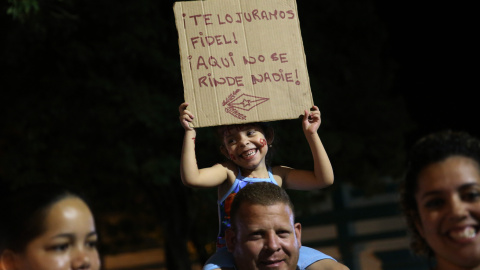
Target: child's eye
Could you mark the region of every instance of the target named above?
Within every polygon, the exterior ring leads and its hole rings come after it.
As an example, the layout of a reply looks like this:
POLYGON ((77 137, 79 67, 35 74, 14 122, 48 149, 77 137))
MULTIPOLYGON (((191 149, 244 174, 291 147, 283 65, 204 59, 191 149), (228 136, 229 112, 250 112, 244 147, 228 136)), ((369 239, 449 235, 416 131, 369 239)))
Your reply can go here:
POLYGON ((255 134, 255 130, 251 130, 247 131, 247 136, 251 136, 255 134))
POLYGON ((59 244, 51 246, 49 249, 50 250, 58 252, 61 252, 65 251, 69 248, 69 244, 67 243, 63 244, 59 244))
POLYGON ((230 136, 228 137, 227 137, 224 139, 227 145, 235 142, 235 138, 231 136, 230 136))
POLYGON ((97 240, 93 240, 91 241, 87 241, 86 246, 88 246, 90 248, 96 248, 97 246, 97 240))

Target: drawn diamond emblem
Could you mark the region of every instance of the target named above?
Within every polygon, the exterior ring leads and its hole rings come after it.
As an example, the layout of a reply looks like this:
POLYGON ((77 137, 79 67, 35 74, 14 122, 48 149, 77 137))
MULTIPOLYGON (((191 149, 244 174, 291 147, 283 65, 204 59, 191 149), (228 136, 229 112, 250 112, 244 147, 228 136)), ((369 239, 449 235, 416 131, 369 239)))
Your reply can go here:
POLYGON ((257 106, 269 100, 269 98, 259 97, 251 95, 246 94, 242 94, 235 99, 228 103, 228 107, 233 107, 240 110, 248 111, 257 106))

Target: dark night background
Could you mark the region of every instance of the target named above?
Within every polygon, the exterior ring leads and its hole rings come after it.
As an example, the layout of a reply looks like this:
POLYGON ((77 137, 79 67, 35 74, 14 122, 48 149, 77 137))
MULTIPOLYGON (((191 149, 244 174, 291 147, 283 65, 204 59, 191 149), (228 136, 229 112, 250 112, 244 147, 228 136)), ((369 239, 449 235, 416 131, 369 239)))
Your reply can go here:
POLYGON ((474 22, 471 6, 457 6, 446 3, 407 2, 375 1, 381 20, 386 24, 389 36, 388 43, 389 53, 399 65, 393 89, 404 97, 409 115, 416 125, 414 129, 408 133, 408 144, 427 133, 444 129, 464 130, 478 137, 480 133, 480 128, 475 124, 477 101, 475 92, 474 67, 478 60, 477 52, 473 49, 479 43, 474 36, 474 22))
MULTIPOLYGON (((183 100, 177 38, 173 14, 173 1, 139 1, 10 0, 1 2, 0 28, 2 35, 0 46, 2 72, 0 76, 0 182, 2 192, 33 182, 61 182, 84 189, 94 199, 104 255, 155 247, 167 247, 167 268, 172 269, 189 269, 191 261, 203 262, 212 250, 217 227, 215 191, 184 188, 179 177, 179 161, 183 131, 178 122, 178 106, 183 100), (187 260, 187 242, 197 251, 187 260)), ((314 100, 322 112, 322 125, 319 132, 334 167, 337 185, 343 182, 350 183, 372 194, 382 192, 385 176, 399 181, 406 164, 405 153, 415 140, 428 133, 445 129, 463 130, 480 137, 476 119, 476 82, 472 80, 475 64, 472 7, 399 1, 347 0, 299 1, 297 5, 314 100)), ((275 122, 277 147, 274 162, 307 169, 312 159, 297 148, 309 151, 298 120, 275 122)), ((206 128, 198 131, 197 152, 200 166, 210 166, 221 159, 213 134, 206 128)), ((291 193, 301 212, 308 213, 308 203, 320 202, 325 193, 335 189, 335 185, 321 192, 302 192, 303 200, 291 193)))

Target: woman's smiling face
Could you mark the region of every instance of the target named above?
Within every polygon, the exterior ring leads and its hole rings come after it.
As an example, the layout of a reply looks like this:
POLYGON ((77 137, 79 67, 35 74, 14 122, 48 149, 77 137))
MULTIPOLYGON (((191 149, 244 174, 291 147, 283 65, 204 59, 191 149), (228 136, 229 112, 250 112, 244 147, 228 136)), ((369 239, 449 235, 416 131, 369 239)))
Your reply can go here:
POLYGON ((43 233, 31 241, 26 247, 23 253, 16 255, 17 261, 15 269, 24 270, 69 270, 73 269, 96 270, 100 269, 100 262, 98 252, 96 247, 97 237, 93 217, 87 205, 81 200, 77 198, 66 198, 54 204, 49 210, 44 224, 45 230, 43 233))
POLYGON ((441 161, 427 166, 420 172, 415 197, 418 207, 419 220, 417 220, 416 225, 419 232, 434 252, 437 260, 439 269, 470 269, 480 264, 480 236, 479 232, 480 222, 480 173, 479 164, 472 159, 460 156, 453 156, 441 161))

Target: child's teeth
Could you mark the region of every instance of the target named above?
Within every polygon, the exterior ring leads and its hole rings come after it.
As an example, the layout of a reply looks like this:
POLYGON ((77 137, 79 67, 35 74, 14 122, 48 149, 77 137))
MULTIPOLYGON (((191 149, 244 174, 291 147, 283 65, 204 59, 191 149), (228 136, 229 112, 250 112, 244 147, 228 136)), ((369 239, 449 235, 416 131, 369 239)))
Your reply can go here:
POLYGON ((252 155, 256 152, 253 150, 248 151, 245 155, 245 157, 253 156, 252 155))
POLYGON ((450 233, 451 237, 457 239, 467 239, 475 237, 476 233, 475 229, 472 227, 467 227, 462 230, 458 231, 454 231, 450 233))

